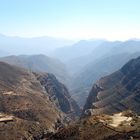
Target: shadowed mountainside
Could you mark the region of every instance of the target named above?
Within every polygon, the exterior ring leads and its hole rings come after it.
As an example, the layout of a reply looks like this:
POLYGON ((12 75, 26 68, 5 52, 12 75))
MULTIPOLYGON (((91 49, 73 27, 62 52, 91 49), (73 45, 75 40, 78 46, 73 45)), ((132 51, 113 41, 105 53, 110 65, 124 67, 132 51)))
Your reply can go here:
POLYGON ((83 106, 85 103, 87 97, 92 86, 92 84, 102 77, 106 75, 108 75, 114 72, 119 69, 127 62, 131 59, 140 56, 140 53, 136 53, 132 54, 128 53, 122 53, 124 54, 113 55, 108 57, 102 58, 92 63, 88 64, 89 65, 84 67, 80 74, 79 72, 77 75, 78 76, 75 76, 72 82, 72 91, 71 91, 73 98, 75 98, 78 103, 83 106), (85 96, 84 97, 84 98, 81 97, 85 96))
POLYGON ((80 109, 76 102, 72 99, 69 93, 67 88, 63 84, 58 81, 54 75, 46 73, 47 74, 36 74, 37 78, 40 82, 41 84, 45 89, 48 94, 49 92, 49 95, 53 101, 54 102, 55 102, 58 108, 64 112, 64 113, 73 115, 75 114, 76 116, 80 114, 80 109))
POLYGON ((73 60, 70 60, 67 64, 68 69, 69 69, 74 72, 70 83, 70 89, 71 94, 76 100, 80 106, 83 106, 90 90, 94 82, 95 82, 102 77, 112 73, 119 69, 126 63, 131 59, 134 58, 138 57, 140 54, 140 41, 136 40, 130 40, 123 42, 117 41, 111 42, 109 41, 105 41, 103 42, 94 49, 89 54, 73 60), (78 66, 78 70, 77 68, 78 66))
POLYGON ((136 58, 138 59, 133 59, 131 60, 126 64, 118 71, 110 75, 100 79, 97 83, 94 84, 84 107, 84 113, 87 114, 89 113, 94 115, 99 114, 105 113, 109 114, 117 112, 119 112, 130 109, 131 110, 139 114, 140 112, 139 107, 140 109, 140 103, 139 105, 140 97, 140 57, 136 58))

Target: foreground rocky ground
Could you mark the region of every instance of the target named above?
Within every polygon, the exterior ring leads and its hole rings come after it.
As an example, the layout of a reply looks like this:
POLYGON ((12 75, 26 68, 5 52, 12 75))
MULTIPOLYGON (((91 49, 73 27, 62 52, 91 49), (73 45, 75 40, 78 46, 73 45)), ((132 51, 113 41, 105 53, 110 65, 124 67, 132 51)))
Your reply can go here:
POLYGON ((81 120, 75 124, 72 125, 66 128, 64 128, 58 131, 57 133, 48 135, 46 139, 44 140, 139 140, 140 138, 140 117, 133 113, 127 112, 123 112, 123 113, 111 115, 105 115, 91 116, 87 118, 81 120))

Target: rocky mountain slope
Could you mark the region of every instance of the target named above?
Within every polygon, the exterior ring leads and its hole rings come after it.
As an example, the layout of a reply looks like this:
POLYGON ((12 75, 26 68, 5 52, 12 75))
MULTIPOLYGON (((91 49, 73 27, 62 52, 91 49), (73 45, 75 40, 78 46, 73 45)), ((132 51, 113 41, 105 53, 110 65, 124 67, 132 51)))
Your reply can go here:
POLYGON ((140 118, 139 118, 132 114, 127 114, 126 116, 122 116, 122 117, 131 118, 131 121, 128 123, 124 121, 118 126, 116 127, 109 125, 108 121, 112 121, 111 118, 112 116, 107 115, 91 116, 86 118, 79 121, 75 124, 73 124, 68 127, 61 130, 56 133, 48 135, 46 139, 47 140, 139 140, 140 138, 140 118), (130 115, 131 117, 128 116, 130 115))
POLYGON ((71 98, 66 96, 65 86, 56 86, 58 83, 54 76, 47 74, 39 76, 39 74, 33 73, 30 71, 14 66, 1 62, 0 63, 0 138, 4 140, 15 139, 39 139, 48 131, 53 131, 57 129, 58 125, 62 124, 65 118, 69 112, 74 110, 74 102, 71 98), (56 92, 50 91, 52 90, 61 91, 61 95, 60 95, 59 91, 55 97, 59 105, 66 105, 62 107, 64 108, 59 107, 52 99, 51 94, 56 94, 56 92), (59 96, 61 96, 61 101, 59 100, 59 96), (49 79, 47 79, 47 75, 49 75, 49 79), (42 79, 46 80, 42 83, 42 79))
MULTIPOLYGON (((73 98, 75 98, 81 107, 82 106, 85 104, 85 99, 87 98, 89 91, 91 88, 94 82, 104 76, 112 73, 119 69, 126 63, 131 59, 134 58, 138 57, 140 54, 140 41, 134 40, 123 41, 125 42, 117 41, 112 42, 108 41, 105 41, 100 44, 87 54, 80 57, 78 57, 67 62, 66 64, 68 68, 71 72, 68 72, 72 74, 72 78, 70 83, 71 83, 70 87, 73 98), (84 97, 84 98, 81 97, 85 96, 84 97)), ((75 53, 74 49, 73 50, 75 53)))
POLYGON ((128 53, 121 53, 123 54, 114 55, 106 57, 104 57, 89 64, 80 72, 75 77, 72 82, 72 88, 73 88, 72 92, 73 98, 75 98, 78 103, 83 106, 85 103, 87 96, 88 98, 89 91, 90 91, 92 86, 97 80, 106 75, 108 75, 114 72, 119 69, 126 63, 131 59, 134 58, 138 57, 140 54, 140 53, 136 53, 132 54, 128 53), (84 98, 81 97, 85 96, 84 97, 84 98))
POLYGON ((62 112, 58 110, 54 103, 50 101, 50 100, 46 93, 43 89, 40 83, 35 76, 35 75, 25 70, 15 67, 12 66, 2 62, 0 62, 0 113, 5 115, 10 116, 12 115, 14 118, 13 122, 10 122, 6 124, 4 123, 0 123, 0 127, 1 131, 0 136, 3 140, 7 139, 16 139, 20 138, 39 137, 41 134, 43 129, 46 130, 54 130, 55 126, 55 122, 57 122, 57 119, 61 119, 61 116, 62 112))
POLYGON ((65 113, 68 114, 74 115, 76 116, 80 114, 80 109, 78 105, 77 104, 74 99, 72 99, 67 88, 66 87, 66 86, 59 82, 54 75, 46 73, 47 74, 36 74, 37 79, 39 80, 41 84, 45 89, 48 94, 49 92, 49 95, 52 101, 56 103, 57 107, 65 113))
POLYGON ((97 83, 94 84, 84 107, 84 114, 88 115, 89 114, 94 114, 94 115, 98 114, 102 114, 104 113, 109 114, 117 112, 121 112, 121 111, 130 109, 139 114, 140 112, 140 103, 139 105, 140 97, 140 57, 136 58, 138 59, 133 59, 126 64, 118 71, 110 75, 100 79, 97 83))
POLYGON ((61 139, 66 140, 88 140, 86 139, 93 140, 128 140, 126 139, 139 140, 140 138, 140 120, 138 114, 140 114, 140 109, 139 111, 140 103, 139 105, 140 93, 140 56, 139 58, 131 60, 118 71, 114 73, 99 80, 93 87, 89 96, 86 104, 84 108, 84 116, 89 116, 91 117, 86 117, 75 123, 52 134, 48 134, 46 137, 46 140, 57 140, 61 139), (122 112, 122 111, 126 110, 134 110, 130 112, 122 112), (116 113, 120 112, 122 113, 116 113))
POLYGON ((0 61, 8 63, 14 65, 24 68, 28 69, 32 71, 39 72, 46 72, 54 74, 59 80, 65 83, 66 83, 68 75, 65 65, 58 60, 56 59, 54 59, 44 55, 24 55, 16 56, 12 55, 14 56, 9 56, 1 58, 0 57, 0 61))

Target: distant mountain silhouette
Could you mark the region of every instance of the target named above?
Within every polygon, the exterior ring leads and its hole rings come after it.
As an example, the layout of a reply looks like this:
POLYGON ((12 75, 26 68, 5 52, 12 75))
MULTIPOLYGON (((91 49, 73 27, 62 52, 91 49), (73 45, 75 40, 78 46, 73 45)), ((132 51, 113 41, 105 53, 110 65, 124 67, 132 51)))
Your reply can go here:
POLYGON ((103 42, 105 41, 103 40, 98 39, 96 40, 82 40, 78 42, 73 45, 65 47, 59 48, 54 51, 54 57, 56 57, 65 62, 69 61, 73 59, 78 58, 82 56, 84 56, 88 54, 93 50, 99 45, 103 42))
POLYGON ((26 38, 14 36, 10 36, 2 35, 1 33, 0 38, 0 50, 2 50, 6 52, 9 52, 9 55, 16 55, 27 54, 25 55, 41 54, 50 55, 56 48, 61 47, 68 45, 72 45, 73 43, 73 41, 71 41, 63 39, 59 39, 45 36, 41 37, 26 38))

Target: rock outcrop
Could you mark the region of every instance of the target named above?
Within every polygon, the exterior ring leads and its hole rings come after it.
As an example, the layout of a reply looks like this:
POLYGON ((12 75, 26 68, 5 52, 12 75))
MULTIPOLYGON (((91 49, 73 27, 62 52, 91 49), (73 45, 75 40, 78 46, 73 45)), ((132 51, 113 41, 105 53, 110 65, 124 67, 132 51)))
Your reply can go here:
POLYGON ((65 85, 64 85, 58 81, 54 75, 47 73, 45 74, 36 74, 38 80, 39 80, 41 84, 45 89, 51 99, 56 105, 60 110, 67 114, 75 115, 76 116, 80 114, 80 109, 76 102, 71 97, 68 90, 65 85))

